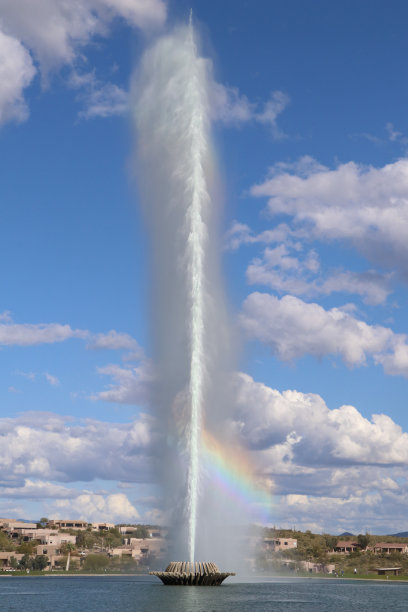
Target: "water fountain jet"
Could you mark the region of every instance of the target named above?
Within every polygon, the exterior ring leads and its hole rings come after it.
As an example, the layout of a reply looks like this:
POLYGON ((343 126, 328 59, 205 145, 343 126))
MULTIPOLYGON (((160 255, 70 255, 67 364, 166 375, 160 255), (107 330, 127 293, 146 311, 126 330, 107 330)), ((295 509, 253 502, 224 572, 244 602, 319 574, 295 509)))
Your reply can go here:
POLYGON ((135 95, 137 99, 135 117, 138 136, 138 160, 142 198, 148 219, 152 226, 153 255, 156 262, 159 310, 157 335, 159 344, 158 367, 161 389, 155 402, 161 406, 160 420, 164 430, 160 453, 164 454, 162 482, 166 484, 176 474, 181 474, 180 459, 185 459, 187 465, 184 478, 186 515, 181 523, 186 526, 186 536, 188 562, 172 562, 165 572, 154 572, 167 584, 220 584, 229 574, 223 573, 212 563, 195 563, 200 481, 200 446, 205 404, 208 400, 211 384, 209 371, 218 366, 209 363, 210 343, 221 337, 212 331, 216 314, 212 276, 213 259, 211 237, 211 221, 214 214, 211 189, 213 171, 211 154, 208 62, 198 55, 191 16, 189 25, 175 29, 172 33, 157 40, 144 56, 135 95), (181 436, 171 414, 180 397, 184 399, 183 432, 181 436), (174 354, 175 347, 181 346, 178 356, 174 354), (180 437, 184 447, 180 451, 180 437), (166 306, 162 304, 165 294, 166 306))

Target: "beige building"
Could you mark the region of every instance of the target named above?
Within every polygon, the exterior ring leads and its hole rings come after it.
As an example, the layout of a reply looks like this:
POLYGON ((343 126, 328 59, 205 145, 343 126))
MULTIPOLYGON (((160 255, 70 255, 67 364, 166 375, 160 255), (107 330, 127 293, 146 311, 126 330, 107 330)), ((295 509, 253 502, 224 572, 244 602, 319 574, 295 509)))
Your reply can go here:
POLYGON ((297 539, 293 538, 263 538, 263 544, 264 548, 271 551, 278 552, 297 548, 297 539))
POLYGON ((12 519, 0 518, 0 527, 6 531, 11 531, 15 529, 21 529, 25 528, 32 529, 37 529, 37 523, 28 522, 12 519))
POLYGON ((110 554, 113 556, 120 556, 122 557, 127 556, 131 557, 137 561, 142 561, 152 556, 159 559, 163 557, 167 551, 167 546, 166 541, 162 538, 148 538, 144 539, 134 538, 125 538, 125 546, 118 547, 111 549, 110 554))
POLYGON ((92 524, 92 530, 95 531, 107 531, 110 529, 116 528, 114 523, 101 523, 95 522, 93 523, 92 524))
POLYGON ((76 536, 71 534, 61 533, 55 530, 49 529, 21 529, 15 530, 11 534, 13 538, 21 537, 23 541, 27 542, 28 541, 37 540, 44 545, 50 545, 54 544, 60 546, 65 543, 70 543, 75 545, 76 541, 76 536))
POLYGON ((92 527, 92 523, 85 521, 80 520, 58 519, 53 520, 49 520, 47 525, 51 528, 62 529, 69 529, 84 530, 92 527))
POLYGON ((305 571, 312 573, 335 573, 335 564, 329 564, 317 563, 306 561, 300 561, 300 567, 305 571))
POLYGON ((408 554, 408 545, 405 543, 393 543, 381 542, 372 546, 371 548, 375 553, 382 554, 390 554, 395 552, 403 554, 408 554))
POLYGON ((4 570, 5 569, 9 569, 11 568, 10 564, 10 560, 13 556, 17 561, 20 561, 24 555, 13 551, 9 552, 0 552, 0 568, 4 570))

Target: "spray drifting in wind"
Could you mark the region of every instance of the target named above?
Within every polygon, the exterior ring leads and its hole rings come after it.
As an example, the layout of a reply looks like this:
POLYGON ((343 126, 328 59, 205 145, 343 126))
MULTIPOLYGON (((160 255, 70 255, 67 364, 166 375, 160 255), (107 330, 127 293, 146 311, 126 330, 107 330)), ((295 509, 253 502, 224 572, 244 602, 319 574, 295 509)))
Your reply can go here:
POLYGON ((221 332, 215 329, 215 320, 222 318, 217 285, 217 266, 213 234, 214 208, 214 177, 210 137, 209 100, 209 63, 198 55, 191 18, 190 23, 159 39, 144 55, 134 89, 135 117, 138 140, 138 180, 147 219, 151 229, 153 269, 153 291, 152 302, 158 381, 154 402, 162 426, 161 477, 167 491, 167 504, 176 508, 181 504, 188 510, 184 522, 188 527, 183 539, 187 540, 189 561, 195 561, 200 479, 200 444, 204 405, 211 397, 211 369, 216 368, 214 357, 214 340, 221 332))

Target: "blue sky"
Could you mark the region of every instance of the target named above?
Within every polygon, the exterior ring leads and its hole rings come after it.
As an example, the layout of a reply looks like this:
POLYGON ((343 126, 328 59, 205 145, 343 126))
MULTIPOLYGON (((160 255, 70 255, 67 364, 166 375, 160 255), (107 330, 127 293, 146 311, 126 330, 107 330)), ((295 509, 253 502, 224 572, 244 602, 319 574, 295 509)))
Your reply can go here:
POLYGON ((187 17, 191 6, 202 39, 201 51, 213 62, 212 103, 213 128, 224 195, 222 264, 227 297, 241 334, 240 374, 236 373, 236 420, 242 424, 242 440, 261 474, 271 479, 274 504, 270 511, 270 523, 337 532, 347 530, 384 533, 406 529, 408 443, 407 390, 408 366, 408 327, 406 313, 408 266, 408 83, 405 73, 408 51, 406 2, 362 1, 341 3, 286 1, 81 0, 68 8, 59 0, 0 0, 0 200, 2 204, 0 337, 1 461, 0 515, 34 517, 56 514, 108 520, 159 520, 162 510, 149 470, 150 437, 148 399, 152 376, 149 290, 151 282, 148 241, 132 176, 133 138, 128 94, 131 77, 146 46, 187 17))

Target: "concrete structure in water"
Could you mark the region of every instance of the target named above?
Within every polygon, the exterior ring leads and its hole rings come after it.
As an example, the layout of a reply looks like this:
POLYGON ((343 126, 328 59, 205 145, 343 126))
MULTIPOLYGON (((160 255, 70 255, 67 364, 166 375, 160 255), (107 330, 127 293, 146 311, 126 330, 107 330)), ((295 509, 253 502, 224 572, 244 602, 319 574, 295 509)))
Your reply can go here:
POLYGON ((183 585, 206 586, 218 586, 229 576, 235 576, 234 572, 221 572, 215 563, 207 562, 197 562, 193 563, 187 562, 171 562, 164 572, 150 572, 150 574, 159 577, 165 585, 183 585))

